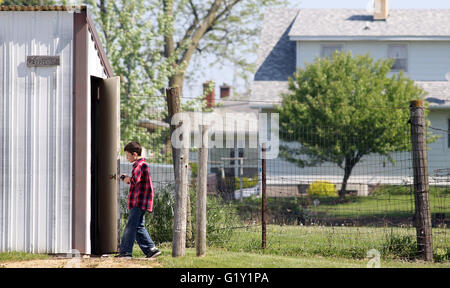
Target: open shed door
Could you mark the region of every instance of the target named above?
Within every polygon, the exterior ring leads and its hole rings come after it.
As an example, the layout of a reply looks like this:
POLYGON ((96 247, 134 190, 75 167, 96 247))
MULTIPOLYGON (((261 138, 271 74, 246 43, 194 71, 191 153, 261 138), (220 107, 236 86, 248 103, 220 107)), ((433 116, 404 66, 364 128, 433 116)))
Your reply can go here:
POLYGON ((93 133, 92 143, 93 147, 93 187, 92 191, 93 195, 92 224, 93 255, 117 253, 120 234, 119 233, 119 223, 120 219, 119 206, 119 172, 120 167, 119 163, 120 147, 120 77, 107 78, 109 79, 92 78, 93 113, 92 117, 93 133))

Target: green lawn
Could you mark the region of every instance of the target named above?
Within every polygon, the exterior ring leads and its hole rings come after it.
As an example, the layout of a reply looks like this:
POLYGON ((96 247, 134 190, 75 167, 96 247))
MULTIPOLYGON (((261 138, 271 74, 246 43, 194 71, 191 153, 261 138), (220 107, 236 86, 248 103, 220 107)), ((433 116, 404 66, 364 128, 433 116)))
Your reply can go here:
POLYGON ((32 254, 20 252, 7 252, 3 253, 0 253, 0 263, 9 262, 16 262, 23 261, 36 260, 49 259, 51 256, 43 254, 32 254))
MULTIPOLYGON (((375 220, 380 219, 398 219, 411 220, 415 212, 415 206, 413 188, 409 186, 381 186, 373 191, 371 195, 367 196, 346 196, 346 203, 339 203, 338 197, 324 197, 316 196, 267 198, 267 206, 270 213, 275 216, 278 215, 294 218, 299 215, 306 217, 312 221, 317 220, 346 220, 371 219, 375 220), (318 200, 315 206, 313 200, 318 200)), ((450 216, 450 189, 443 188, 432 187, 430 189, 430 209, 432 214, 443 213, 450 216)), ((243 220, 249 217, 249 211, 252 211, 252 217, 256 217, 260 214, 261 198, 247 198, 241 203, 236 204, 243 220)))
MULTIPOLYGON (((368 258, 359 260, 334 257, 306 256, 284 256, 258 253, 232 252, 224 249, 208 247, 207 252, 205 257, 196 257, 196 253, 194 248, 186 249, 186 254, 184 257, 172 258, 170 247, 161 249, 162 255, 156 259, 164 268, 366 268, 369 260, 368 258)), ((381 260, 379 265, 383 268, 450 268, 450 263, 427 263, 420 261, 412 262, 388 260, 381 260)), ((137 246, 133 255, 139 257, 144 256, 137 246)))
MULTIPOLYGON (((207 248, 207 253, 205 257, 196 257, 194 248, 186 249, 186 255, 183 257, 173 258, 171 255, 171 249, 169 245, 161 247, 162 255, 157 258, 157 262, 161 264, 163 268, 366 268, 368 264, 369 259, 348 259, 335 257, 305 256, 285 256, 257 253, 233 252, 218 248, 210 247, 207 248)), ((380 268, 450 268, 450 263, 427 263, 420 261, 410 262, 395 260, 382 260, 380 262, 380 268)), ((49 259, 51 256, 39 254, 35 254, 15 253, 0 253, 0 268, 2 263, 44 259, 49 259)), ((133 256, 138 257, 144 257, 138 246, 134 246, 133 256)))
MULTIPOLYGON (((310 226, 289 226, 267 225, 267 247, 265 251, 261 251, 261 229, 258 225, 235 232, 225 246, 228 250, 236 252, 244 252, 263 253, 284 256, 314 256, 337 257, 356 259, 364 259, 370 249, 379 250, 383 259, 395 258, 413 258, 416 246, 416 228, 387 228, 353 227, 332 227, 310 226)), ((450 235, 448 229, 433 229, 433 246, 436 254, 446 261, 450 260, 450 235)))
MULTIPOLYGON (((320 204, 315 207, 313 206, 309 207, 309 210, 323 216, 330 217, 352 218, 359 217, 386 217, 390 218, 401 217, 412 217, 415 212, 414 194, 381 194, 379 195, 373 195, 366 197, 349 197, 349 202, 342 204, 333 204, 338 199, 323 198, 319 198, 320 204)), ((432 214, 437 213, 445 213, 448 215, 450 212, 450 194, 442 194, 432 190, 430 194, 430 210, 432 214)))

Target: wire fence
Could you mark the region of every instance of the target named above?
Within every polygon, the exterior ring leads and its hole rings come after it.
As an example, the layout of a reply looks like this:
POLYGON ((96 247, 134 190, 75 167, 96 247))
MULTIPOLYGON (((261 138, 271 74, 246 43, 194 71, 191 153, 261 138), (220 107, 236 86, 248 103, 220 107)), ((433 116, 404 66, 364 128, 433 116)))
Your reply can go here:
MULTIPOLYGON (((254 148, 237 143, 237 134, 233 145, 222 148, 210 147, 208 159, 208 179, 207 240, 209 245, 221 247, 234 251, 242 251, 283 255, 315 255, 366 258, 369 251, 378 251, 382 256, 406 259, 414 259, 417 255, 416 209, 414 186, 413 155, 411 151, 411 126, 404 122, 403 132, 403 150, 386 154, 370 153, 372 145, 380 145, 377 135, 369 133, 349 135, 345 129, 339 130, 330 126, 279 132, 280 143, 278 157, 266 160, 264 172, 261 146, 254 148), (262 179, 266 178, 266 245, 262 250, 262 179), (343 151, 361 151, 362 155, 347 174, 350 166, 342 155, 343 151)), ((445 120, 432 122, 428 130, 428 162, 433 249, 434 259, 440 261, 448 261, 450 257, 450 238, 448 227, 450 220, 450 150, 448 129, 444 129, 439 123, 449 123, 445 120)), ((170 230, 173 205, 163 194, 173 195, 174 185, 174 172, 172 163, 152 163, 151 157, 148 161, 155 190, 155 212, 146 219, 151 236, 159 242, 172 242, 172 235, 170 230), (165 218, 157 214, 166 214, 165 218)), ((188 219, 187 244, 192 246, 195 241, 195 200, 198 165, 198 149, 190 149, 188 219)), ((122 214, 126 216, 126 200, 129 187, 121 182, 122 214)), ((131 165, 123 159, 121 163, 121 173, 131 174, 131 165)), ((249 143, 249 135, 244 133, 245 143, 249 143)))

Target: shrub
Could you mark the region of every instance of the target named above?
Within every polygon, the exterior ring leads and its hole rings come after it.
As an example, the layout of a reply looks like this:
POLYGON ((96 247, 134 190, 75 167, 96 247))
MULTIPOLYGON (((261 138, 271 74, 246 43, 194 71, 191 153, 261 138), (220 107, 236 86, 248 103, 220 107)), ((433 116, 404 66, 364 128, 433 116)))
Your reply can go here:
POLYGON ((384 256, 392 256, 396 258, 405 259, 410 260, 416 257, 418 252, 417 243, 414 237, 410 235, 393 235, 391 232, 387 237, 382 246, 382 251, 384 256))
POLYGON ((435 249, 435 250, 433 254, 434 258, 435 263, 436 262, 445 262, 449 260, 450 260, 450 248, 439 248, 435 249))
POLYGON ((150 214, 146 213, 146 227, 152 239, 155 243, 170 242, 172 241, 173 222, 174 213, 173 209, 174 205, 174 185, 170 184, 158 189, 155 193, 154 198, 154 206, 153 213, 150 214))
MULTIPOLYGON (((220 198, 208 195, 207 200, 207 244, 209 245, 222 246, 228 242, 232 236, 237 226, 241 226, 240 223, 235 206, 230 203, 226 203, 220 198)), ((191 211, 193 227, 193 235, 196 235, 196 191, 194 186, 190 191, 191 201, 191 211)))
MULTIPOLYGON (((153 241, 158 244, 166 242, 172 242, 173 233, 174 201, 174 185, 170 184, 159 189, 155 193, 153 214, 146 214, 145 225, 153 241)), ((234 229, 240 224, 235 208, 230 204, 223 203, 221 199, 212 196, 208 196, 207 205, 207 239, 208 245, 219 245, 228 242, 232 236, 234 229)), ((191 201, 191 209, 193 232, 195 236, 196 210, 196 196, 195 185, 190 189, 191 201)), ((123 218, 122 233, 126 223, 127 215, 125 214, 123 218)))
POLYGON ((334 184, 326 181, 316 181, 311 184, 307 190, 307 194, 310 196, 329 197, 337 197, 338 193, 336 189, 334 184))
MULTIPOLYGON (((258 184, 258 180, 257 177, 250 178, 248 177, 243 177, 242 179, 242 183, 243 189, 254 187, 258 184)), ((240 188, 240 179, 239 177, 235 177, 235 190, 239 190, 240 188)))

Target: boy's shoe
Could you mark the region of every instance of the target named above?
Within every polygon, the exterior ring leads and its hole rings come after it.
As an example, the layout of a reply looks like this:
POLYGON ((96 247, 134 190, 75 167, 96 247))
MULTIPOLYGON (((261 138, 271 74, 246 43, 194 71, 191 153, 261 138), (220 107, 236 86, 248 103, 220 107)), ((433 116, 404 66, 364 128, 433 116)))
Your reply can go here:
POLYGON ((131 255, 127 254, 119 254, 113 257, 117 258, 121 258, 130 259, 133 257, 131 255))
POLYGON ((145 257, 148 258, 155 258, 161 255, 161 253, 156 247, 154 250, 149 252, 149 254, 145 257))

